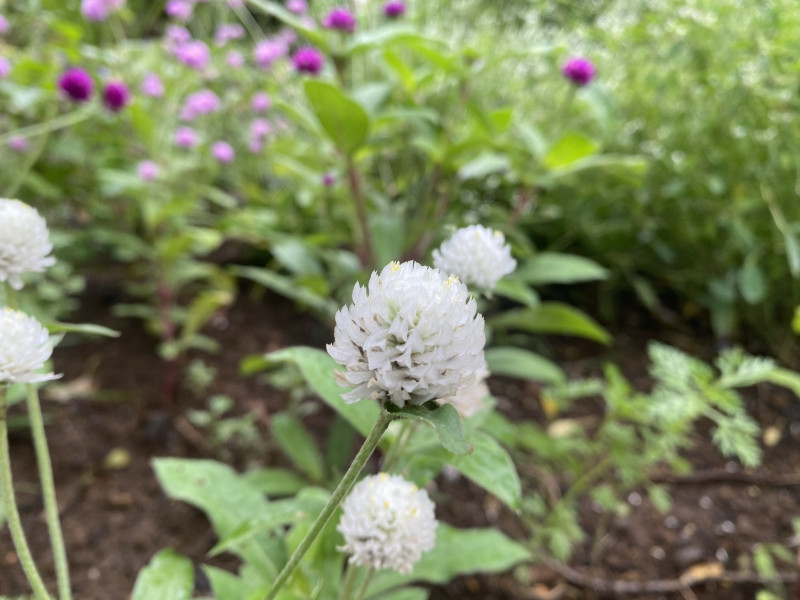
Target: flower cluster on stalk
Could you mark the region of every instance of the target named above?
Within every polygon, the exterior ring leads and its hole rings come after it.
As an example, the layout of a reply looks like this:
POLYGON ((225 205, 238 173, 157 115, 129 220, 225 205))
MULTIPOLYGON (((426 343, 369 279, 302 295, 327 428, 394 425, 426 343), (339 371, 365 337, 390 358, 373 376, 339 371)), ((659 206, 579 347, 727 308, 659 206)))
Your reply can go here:
POLYGON ((473 284, 486 289, 492 289, 502 277, 513 272, 516 267, 516 261, 512 258, 509 246, 505 242, 505 238, 502 233, 480 225, 474 225, 460 229, 438 249, 433 251, 434 266, 446 273, 455 275, 466 284, 473 284))

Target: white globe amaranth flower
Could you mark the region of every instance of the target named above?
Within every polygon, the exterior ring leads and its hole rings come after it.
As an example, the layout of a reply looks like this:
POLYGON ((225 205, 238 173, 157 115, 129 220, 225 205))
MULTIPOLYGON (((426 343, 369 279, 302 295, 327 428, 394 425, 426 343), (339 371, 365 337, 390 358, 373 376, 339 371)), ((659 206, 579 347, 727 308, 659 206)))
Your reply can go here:
POLYGON ((55 259, 49 255, 52 249, 46 222, 34 208, 18 200, 0 198, 0 282, 8 281, 12 288, 19 290, 23 286, 21 275, 27 272, 40 272, 55 263, 55 259))
POLYGON ((483 349, 485 344, 484 321, 466 287, 456 278, 414 262, 389 263, 379 274, 373 273, 366 288, 356 284, 353 293, 353 303, 337 311, 333 344, 327 345, 327 351, 334 360, 345 367, 345 371, 336 371, 335 376, 339 385, 356 388, 341 396, 347 404, 366 398, 389 401, 401 408, 407 403, 420 405, 427 401, 454 395, 458 389, 473 382, 477 373, 485 363, 483 349))
POLYGON ((400 476, 382 473, 366 478, 354 486, 350 494, 342 504, 342 517, 336 529, 344 535, 345 545, 338 549, 349 554, 351 563, 376 569, 393 569, 401 573, 408 574, 424 552, 434 548, 437 523, 434 514, 434 505, 426 492, 400 476))
POLYGON ((472 383, 459 389, 453 396, 436 400, 440 404, 452 404, 462 418, 468 418, 479 412, 486 407, 486 398, 491 394, 486 381, 490 373, 485 367, 477 373, 476 380, 472 383))
POLYGON ((490 290, 504 276, 513 272, 517 264, 511 255, 510 247, 506 244, 503 233, 480 225, 473 225, 460 229, 437 249, 433 251, 434 266, 446 273, 455 275, 466 284, 473 284, 490 290))
POLYGON ((22 312, 5 307, 0 313, 0 383, 30 383, 54 379, 58 377, 52 373, 42 373, 38 372, 50 357, 53 350, 48 331, 34 318, 22 312))

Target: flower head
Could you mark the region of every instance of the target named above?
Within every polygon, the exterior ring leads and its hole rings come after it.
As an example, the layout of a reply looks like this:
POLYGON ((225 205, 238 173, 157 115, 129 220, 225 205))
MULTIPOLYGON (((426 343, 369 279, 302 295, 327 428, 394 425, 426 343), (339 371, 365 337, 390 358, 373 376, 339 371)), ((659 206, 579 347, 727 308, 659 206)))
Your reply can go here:
POLYGON ((0 56, 0 79, 6 78, 10 73, 12 69, 11 63, 7 58, 0 56))
POLYGON ((477 372, 484 364, 484 319, 477 311, 475 299, 469 298, 467 287, 454 277, 448 277, 440 271, 411 262, 400 263, 394 262, 386 266, 379 274, 373 273, 366 288, 356 284, 353 293, 353 304, 337 311, 334 343, 327 346, 327 352, 346 369, 335 373, 338 384, 356 388, 341 396, 347 404, 367 397, 383 401, 390 401, 400 408, 406 404, 420 405, 430 400, 452 396, 462 387, 473 382, 477 372))
POLYGON ((40 272, 55 263, 55 259, 49 255, 52 249, 46 222, 34 208, 18 200, 0 199, 0 282, 6 281, 15 289, 22 289, 21 274, 28 272, 40 272))
POLYGON ((596 70, 592 62, 585 58, 581 57, 572 57, 562 66, 562 74, 573 83, 578 86, 586 86, 595 78, 596 70))
POLYGON ((516 267, 516 261, 511 257, 510 248, 505 243, 505 238, 502 233, 479 225, 474 225, 460 229, 438 249, 433 251, 434 266, 446 273, 455 275, 466 284, 474 284, 490 290, 503 276, 512 273, 516 267))
POLYGON ((381 473, 377 475, 367 477, 354 486, 351 492, 342 504, 342 517, 336 529, 342 533, 346 543, 338 549, 350 554, 350 563, 375 569, 393 569, 401 573, 408 574, 424 552, 434 548, 437 523, 434 514, 434 505, 426 492, 399 476, 381 473))
POLYGON ((160 171, 159 167, 154 161, 145 160, 137 164, 137 174, 142 180, 147 182, 155 180, 158 176, 160 171))
POLYGON ((244 65, 245 59, 243 55, 238 50, 232 50, 227 53, 226 58, 226 64, 230 67, 236 69, 240 68, 244 65))
POLYGON ((203 89, 188 96, 185 101, 180 114, 180 118, 185 121, 191 121, 200 116, 210 114, 219 110, 221 105, 219 97, 210 89, 203 89))
POLYGON ((383 11, 385 16, 389 18, 396 18, 405 14, 406 8, 405 4, 400 0, 389 0, 384 6, 383 11))
POLYGON ((16 135, 8 140, 8 146, 14 151, 20 153, 26 152, 29 147, 29 142, 27 138, 16 135))
POLYGON ((106 107, 113 112, 117 112, 129 104, 130 100, 130 92, 126 84, 120 81, 112 81, 107 83, 103 91, 103 102, 106 107))
POLYGON ((191 18, 193 10, 193 3, 187 0, 169 0, 166 5, 164 10, 167 15, 181 21, 186 21, 191 18))
POLYGON ((308 10, 308 5, 306 0, 288 0, 286 7, 289 11, 295 14, 301 15, 305 14, 308 10))
POLYGON ((269 69, 274 62, 285 56, 289 50, 288 46, 284 40, 278 39, 266 39, 257 43, 253 51, 253 56, 256 63, 259 67, 265 70, 269 69))
POLYGON ((225 23, 219 25, 216 30, 214 36, 215 44, 220 47, 225 45, 229 41, 243 38, 245 34, 244 28, 239 23, 225 23))
POLYGON ((125 4, 124 0, 82 0, 80 8, 82 16, 89 21, 94 22, 98 22, 106 20, 110 14, 120 9, 125 4))
POLYGON ((160 97, 164 95, 164 86, 161 80, 157 74, 152 72, 148 72, 142 81, 140 90, 144 95, 152 97, 160 97))
POLYGON ((63 73, 58 82, 59 88, 72 100, 76 102, 82 102, 86 101, 90 98, 93 91, 93 82, 91 77, 88 72, 80 68, 69 68, 63 73))
POLYGON ((323 27, 330 29, 334 29, 345 32, 351 33, 355 30, 356 22, 355 16, 348 10, 341 7, 336 7, 323 19, 323 27))
POLYGON ((185 126, 177 129, 174 135, 174 141, 177 146, 184 148, 194 148, 198 143, 198 136, 194 129, 185 126))
POLYGON ((331 173, 325 173, 322 178, 322 182, 325 187, 331 187, 335 184, 336 180, 336 177, 331 173))
POLYGON ((235 152, 232 146, 228 143, 224 141, 217 141, 212 144, 212 155, 221 163, 229 163, 233 161, 235 157, 235 152))
POLYGON ((0 383, 32 383, 54 379, 58 377, 52 373, 36 373, 52 355, 53 348, 48 332, 36 319, 21 312, 4 307, 0 313, 0 383))
POLYGON ((177 45, 173 50, 173 54, 180 62, 189 67, 198 70, 204 69, 208 64, 210 60, 210 51, 206 43, 200 40, 193 40, 177 45))
POLYGON ((253 95, 251 101, 251 107, 254 112, 258 113, 262 113, 268 110, 272 104, 270 96, 264 92, 258 92, 253 95))
POLYGON ((297 71, 305 72, 316 75, 321 71, 324 61, 322 54, 315 47, 306 46, 298 49, 293 56, 292 59, 294 66, 297 71))

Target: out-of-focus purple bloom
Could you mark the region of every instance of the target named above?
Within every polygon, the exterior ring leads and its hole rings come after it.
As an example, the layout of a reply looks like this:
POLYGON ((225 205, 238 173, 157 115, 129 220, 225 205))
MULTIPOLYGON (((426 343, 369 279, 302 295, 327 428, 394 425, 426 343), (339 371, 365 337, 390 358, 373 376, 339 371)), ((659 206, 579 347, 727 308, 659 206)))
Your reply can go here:
POLYGON ((288 46, 283 40, 275 39, 269 39, 258 42, 254 48, 253 56, 257 65, 263 69, 269 69, 275 61, 285 56, 288 52, 288 46))
POLYGON ((208 89, 204 89, 189 95, 185 101, 180 116, 181 120, 191 121, 200 116, 209 114, 219 110, 221 104, 218 96, 212 91, 208 89))
POLYGON ((225 23, 218 26, 215 32, 214 39, 217 46, 222 47, 230 41, 243 38, 245 34, 244 28, 239 23, 225 23))
POLYGON ((291 45, 297 41, 297 35, 295 31, 291 29, 285 28, 280 31, 276 37, 276 39, 282 41, 287 45, 291 45))
POLYGON ((384 6, 383 11, 385 16, 389 18, 397 18, 405 14, 406 8, 405 4, 400 0, 389 0, 384 6))
POLYGON ((165 41, 168 49, 173 49, 178 46, 188 43, 192 38, 191 33, 183 26, 171 24, 173 25, 168 25, 165 31, 165 41))
POLYGON ((308 5, 306 0, 288 0, 286 7, 292 13, 300 15, 305 14, 308 10, 308 5))
POLYGON ((155 180, 159 176, 160 170, 159 166, 153 161, 146 160, 137 164, 137 174, 142 180, 147 182, 155 180))
POLYGON ((306 46, 298 49, 295 53, 292 58, 293 63, 296 70, 316 75, 321 71, 324 61, 323 55, 315 48, 310 46, 306 46))
POLYGON ((9 32, 10 27, 8 22, 5 16, 1 14, 0 15, 0 35, 4 35, 9 32))
POLYGON ((86 101, 91 97, 93 90, 93 82, 91 77, 88 72, 80 68, 69 68, 63 74, 59 80, 58 85, 61 90, 72 100, 76 102, 82 102, 86 101))
POLYGON ((26 138, 19 136, 13 136, 8 143, 9 148, 16 152, 21 153, 26 152, 29 147, 29 142, 26 138))
POLYGON ((183 126, 176 130, 174 136, 174 141, 176 145, 182 148, 194 148, 198 143, 198 137, 196 132, 190 127, 183 126))
POLYGON ((193 10, 193 3, 187 0, 169 0, 164 9, 166 14, 171 17, 181 21, 187 21, 191 18, 193 10))
POLYGON ((329 187, 333 186, 336 181, 336 179, 334 175, 330 173, 326 173, 325 175, 324 173, 322 180, 323 184, 327 187, 329 187))
POLYGON ((596 70, 592 62, 583 57, 572 57, 562 66, 562 74, 573 83, 578 86, 586 86, 595 78, 596 70))
POLYGON ((336 7, 323 19, 323 27, 330 29, 334 29, 346 32, 351 33, 355 30, 356 22, 355 16, 348 10, 342 7, 336 7))
POLYGON ((140 90, 144 95, 152 97, 160 97, 164 95, 164 87, 162 82, 158 75, 152 72, 148 72, 143 79, 140 90))
POLYGON ((106 107, 113 112, 117 112, 129 104, 130 100, 130 92, 126 84, 120 81, 111 81, 106 84, 103 91, 103 102, 106 107))
POLYGON ((260 153, 263 149, 264 145, 263 141, 261 139, 251 138, 248 144, 248 148, 251 153, 256 154, 260 153))
POLYGON ((235 9, 244 7, 244 0, 227 0, 227 3, 229 7, 235 9))
POLYGON ((123 7, 126 0, 82 0, 80 9, 82 14, 88 21, 95 22, 100 22, 106 20, 109 15, 123 7))
POLYGON ((12 68, 10 62, 4 57, 0 56, 0 79, 6 78, 10 73, 12 68))
POLYGON ((245 61, 244 56, 239 51, 233 50, 226 55, 226 62, 230 67, 235 68, 239 68, 243 66, 245 61))
POLYGON ((224 141, 217 141, 212 144, 212 153, 216 160, 222 163, 229 163, 233 161, 235 157, 235 152, 232 146, 228 143, 224 141))
POLYGON ((172 51, 176 58, 185 65, 198 70, 202 70, 207 66, 210 59, 210 52, 208 46, 202 40, 193 40, 178 46, 172 51))
POLYGON ((253 95, 251 102, 251 107, 254 112, 258 113, 262 113, 266 111, 270 108, 271 104, 271 98, 267 93, 263 92, 258 92, 253 95))
POLYGON ((252 138, 257 138, 262 139, 266 136, 272 131, 272 127, 270 123, 265 119, 258 118, 252 121, 250 125, 250 134, 252 138))

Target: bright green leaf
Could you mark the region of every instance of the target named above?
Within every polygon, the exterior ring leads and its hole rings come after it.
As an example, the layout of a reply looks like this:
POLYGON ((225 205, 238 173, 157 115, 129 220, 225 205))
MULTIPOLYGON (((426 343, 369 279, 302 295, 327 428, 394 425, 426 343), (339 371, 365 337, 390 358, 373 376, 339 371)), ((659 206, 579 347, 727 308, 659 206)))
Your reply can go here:
POLYGON ((486 350, 485 357, 489 370, 493 374, 549 383, 558 383, 563 382, 567 379, 560 367, 551 361, 539 355, 525 349, 509 347, 497 347, 486 350))
POLYGON ((399 418, 411 419, 421 421, 433 427, 442 445, 450 452, 457 455, 463 455, 470 452, 470 447, 467 443, 464 432, 463 424, 458 413, 452 405, 445 404, 432 410, 424 406, 417 406, 407 405, 402 408, 397 408, 390 404, 387 410, 399 418))
POLYGON ((92 324, 83 324, 65 323, 54 321, 50 321, 46 323, 46 327, 51 334, 62 333, 78 333, 88 335, 92 335, 108 337, 119 337, 120 333, 117 331, 103 326, 92 324))
POLYGON ((486 151, 459 168, 458 175, 460 179, 480 179, 492 174, 505 171, 510 167, 510 161, 507 155, 496 152, 486 151))
POLYGON ((272 416, 270 420, 270 427, 272 435, 295 466, 305 473, 314 481, 321 481, 324 475, 324 466, 322 457, 317 448, 314 440, 302 424, 290 414, 283 412, 272 416))
POLYGON ((750 304, 757 304, 765 298, 767 293, 766 283, 763 273, 759 267, 756 254, 750 254, 745 260, 742 266, 737 273, 737 281, 740 293, 746 302, 750 304))
POLYGON ((190 600, 194 587, 194 571, 191 561, 170 549, 166 549, 157 553, 150 562, 139 574, 135 583, 132 595, 132 600, 154 600, 158 599, 183 600, 190 600))
POLYGON ((544 333, 581 336, 608 345, 612 339, 611 335, 602 327, 584 313, 566 304, 553 302, 540 304, 540 306, 508 311, 488 320, 491 327, 507 329, 518 329, 534 333, 544 333))
POLYGON ((544 165, 550 169, 555 169, 565 167, 579 160, 595 153, 597 149, 597 144, 593 141, 581 134, 575 132, 571 132, 566 134, 554 145, 549 150, 544 158, 544 165))
POLYGON ((608 271, 592 260, 580 256, 557 253, 543 252, 536 255, 518 267, 515 276, 533 285, 554 284, 563 284, 607 279, 608 271))
POLYGON ((367 136, 369 128, 369 118, 365 110, 356 102, 350 98, 334 85, 322 81, 308 80, 304 86, 306 96, 321 125, 335 145, 341 150, 350 155, 363 144, 367 136))

